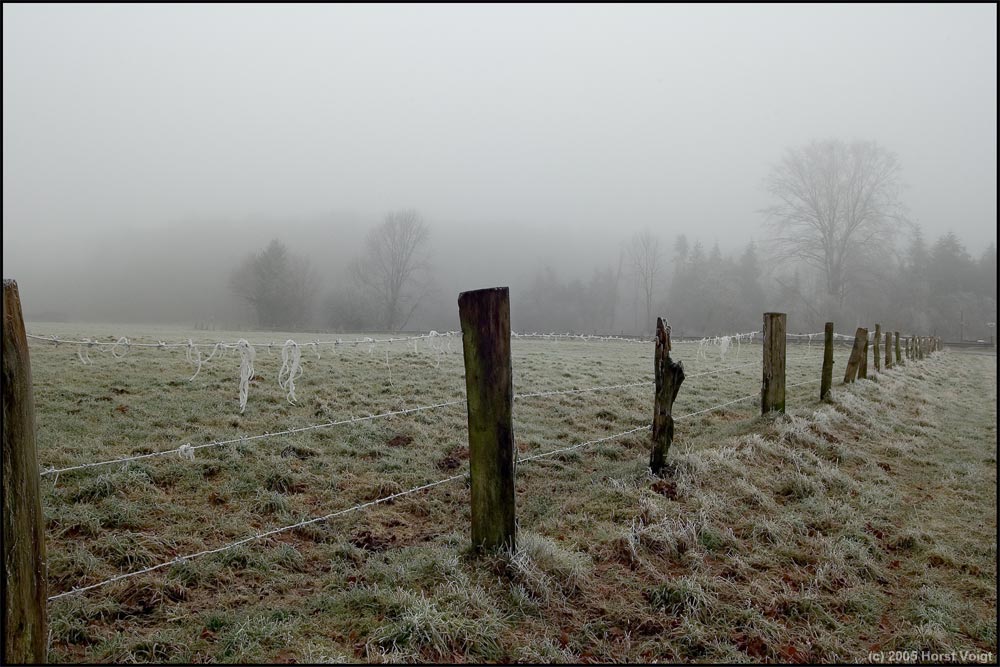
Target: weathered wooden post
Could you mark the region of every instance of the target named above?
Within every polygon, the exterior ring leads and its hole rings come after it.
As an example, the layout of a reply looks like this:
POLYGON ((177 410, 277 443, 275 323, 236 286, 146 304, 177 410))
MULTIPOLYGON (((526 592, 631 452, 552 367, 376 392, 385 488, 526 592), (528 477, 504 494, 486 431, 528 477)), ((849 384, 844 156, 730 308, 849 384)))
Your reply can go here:
POLYGON ((902 365, 903 363, 900 346, 900 332, 896 331, 894 333, 894 341, 895 345, 894 349, 895 355, 895 361, 896 365, 902 365))
POLYGON ((834 340, 834 322, 826 322, 824 329, 824 350, 821 377, 821 384, 820 399, 825 400, 831 388, 832 384, 833 354, 834 340))
POLYGON ((923 360, 925 355, 925 338, 921 336, 917 338, 916 343, 916 347, 918 358, 919 360, 923 360))
POLYGON ((880 338, 881 340, 881 324, 876 323, 875 327, 875 331, 873 339, 873 361, 876 374, 881 371, 880 338))
POLYGON ((2 664, 31 663, 46 663, 47 625, 47 596, 44 524, 40 495, 40 480, 36 451, 34 406, 30 363, 18 288, 14 280, 3 279, 2 382, 3 408, 2 443, 3 571, 2 575, 3 627, 2 664))
POLYGON ((856 331, 851 353, 845 370, 844 383, 854 382, 856 380, 867 342, 867 329, 859 327, 856 331))
POLYGON ((892 350, 891 343, 892 339, 891 332, 886 331, 885 336, 885 368, 888 369, 892 368, 892 350))
POLYGON ((865 330, 865 335, 860 362, 858 368, 858 377, 861 379, 866 379, 867 377, 869 343, 867 327, 865 330))
POLYGON ((658 316, 656 326, 656 337, 654 359, 655 393, 654 400, 654 411, 652 429, 652 447, 650 459, 651 472, 655 475, 659 475, 663 469, 674 432, 674 421, 672 417, 672 407, 685 376, 682 362, 673 362, 670 357, 671 343, 669 325, 665 325, 662 319, 658 316))
POLYGON ((763 377, 761 393, 761 413, 766 414, 772 411, 785 412, 785 404, 786 317, 786 313, 763 313, 763 377))
POLYGON ((510 342, 509 291, 506 286, 460 293, 458 300, 463 346, 466 378, 471 480, 471 528, 473 547, 477 550, 513 549, 515 545, 514 437, 512 423, 512 407, 513 399, 510 342))

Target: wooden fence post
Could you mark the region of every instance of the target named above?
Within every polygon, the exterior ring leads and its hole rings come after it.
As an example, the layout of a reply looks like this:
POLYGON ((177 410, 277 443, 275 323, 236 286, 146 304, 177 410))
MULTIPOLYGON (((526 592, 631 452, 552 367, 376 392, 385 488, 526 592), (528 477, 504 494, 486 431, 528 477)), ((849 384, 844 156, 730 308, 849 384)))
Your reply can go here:
POLYGON ((656 326, 656 338, 654 358, 655 392, 652 431, 652 447, 650 459, 650 467, 653 475, 659 475, 664 467, 668 451, 672 441, 674 430, 674 421, 672 417, 672 406, 685 376, 682 363, 673 361, 670 357, 671 343, 669 325, 665 325, 662 319, 658 316, 656 326))
POLYGON ((471 530, 473 547, 477 550, 515 549, 514 437, 512 423, 512 408, 513 398, 510 342, 509 290, 506 286, 460 293, 458 300, 463 346, 466 378, 471 480, 471 530))
POLYGON ((845 370, 844 383, 854 382, 856 380, 867 342, 867 329, 859 327, 856 331, 851 353, 845 370))
POLYGON ((873 360, 875 371, 878 374, 881 370, 880 340, 881 338, 881 324, 876 323, 875 327, 875 331, 873 339, 873 360))
POLYGON ((30 363, 18 288, 14 280, 3 279, 2 379, 3 413, 2 439, 3 571, 2 578, 3 626, 2 664, 29 663, 46 663, 47 627, 47 595, 44 523, 40 495, 40 480, 36 450, 34 406, 30 363))
POLYGON ((892 339, 891 332, 886 331, 885 336, 885 368, 888 369, 892 368, 892 350, 891 343, 892 339))
POLYGON ((900 346, 900 332, 895 330, 894 335, 894 343, 895 361, 896 365, 902 365, 903 363, 900 346))
POLYGON ((917 352, 919 360, 923 360, 925 356, 925 346, 926 344, 925 337, 917 337, 917 352))
POLYGON ((785 412, 786 313, 763 313, 763 378, 761 394, 761 413, 766 414, 772 411, 785 412))
POLYGON ((826 322, 824 329, 824 350, 821 377, 821 384, 820 399, 825 400, 831 388, 832 384, 833 354, 834 340, 834 322, 826 322))
POLYGON ((866 327, 865 332, 864 342, 862 350, 860 362, 858 368, 858 377, 861 379, 866 379, 867 377, 868 359, 869 345, 868 331, 866 327))

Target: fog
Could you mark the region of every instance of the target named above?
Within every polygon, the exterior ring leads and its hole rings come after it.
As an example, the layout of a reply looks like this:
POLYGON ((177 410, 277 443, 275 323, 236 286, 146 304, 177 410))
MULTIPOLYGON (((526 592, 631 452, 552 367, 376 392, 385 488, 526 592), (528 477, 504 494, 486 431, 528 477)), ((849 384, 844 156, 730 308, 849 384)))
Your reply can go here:
MULTIPOLYGON (((929 248, 950 231, 968 256, 956 287, 982 322, 995 319, 995 261, 983 254, 996 242, 996 6, 184 6, 3 6, 3 274, 18 281, 28 319, 193 323, 205 320, 249 329, 262 324, 230 287, 230 277, 243 259, 277 238, 315 272, 308 316, 297 324, 310 330, 351 328, 323 310, 325 295, 354 285, 347 265, 362 253, 366 236, 391 210, 416 209, 427 226, 430 289, 404 328, 455 328, 458 291, 496 285, 512 286, 512 318, 524 326, 615 332, 647 329, 629 266, 611 298, 619 310, 599 320, 527 320, 529 296, 544 311, 538 276, 548 267, 562 284, 591 281, 597 269, 616 269, 634 235, 648 229, 658 238, 664 259, 654 304, 671 314, 678 295, 675 243, 678 234, 735 262, 753 240, 761 263, 759 307, 801 312, 801 327, 833 315, 818 299, 795 305, 779 278, 811 286, 815 276, 801 262, 772 260, 763 210, 774 203, 764 181, 787 150, 826 140, 874 141, 897 156, 908 227, 897 231, 883 257, 903 269, 918 226, 929 248)), ((855 286, 835 313, 852 324, 894 308, 914 326, 941 327, 942 312, 881 294, 886 281, 875 278, 855 286)), ((711 320, 708 312, 690 310, 690 332, 711 332, 712 326, 754 326, 751 309, 741 320, 711 320)))

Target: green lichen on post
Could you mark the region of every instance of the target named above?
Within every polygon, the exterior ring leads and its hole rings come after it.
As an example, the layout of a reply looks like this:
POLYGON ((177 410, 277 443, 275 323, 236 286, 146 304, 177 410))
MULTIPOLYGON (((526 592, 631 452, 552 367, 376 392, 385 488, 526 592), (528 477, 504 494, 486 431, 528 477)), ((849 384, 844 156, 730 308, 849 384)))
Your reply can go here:
POLYGON ((509 298, 508 288, 502 287, 461 293, 458 300, 465 363, 467 394, 472 510, 472 542, 475 549, 485 551, 515 548, 514 443, 511 411, 513 398, 510 347, 509 298))

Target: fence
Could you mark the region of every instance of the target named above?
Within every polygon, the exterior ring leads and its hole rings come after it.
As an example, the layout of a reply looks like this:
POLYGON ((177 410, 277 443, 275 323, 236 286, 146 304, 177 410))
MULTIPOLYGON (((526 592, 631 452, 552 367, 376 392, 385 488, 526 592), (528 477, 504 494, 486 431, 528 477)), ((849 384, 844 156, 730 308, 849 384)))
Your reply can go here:
MULTIPOLYGON (((133 343, 121 338, 112 343, 73 341, 25 334, 16 283, 4 281, 3 376, 4 423, 3 447, 4 567, 4 662, 44 662, 48 602, 79 594, 310 525, 323 522, 456 481, 468 480, 471 487, 471 534, 474 547, 481 550, 516 547, 514 484, 517 467, 556 455, 650 431, 650 472, 662 474, 677 422, 759 398, 762 414, 785 411, 787 389, 820 383, 820 399, 827 398, 832 382, 832 351, 836 340, 852 341, 844 383, 866 377, 869 346, 879 360, 881 337, 859 327, 853 336, 834 333, 832 322, 822 334, 824 355, 819 378, 786 385, 787 342, 801 341, 808 346, 821 334, 786 334, 785 314, 765 313, 762 331, 694 340, 687 351, 703 356, 709 345, 718 346, 722 360, 731 346, 740 344, 761 339, 762 359, 689 375, 670 355, 674 347, 668 323, 658 319, 654 345, 654 380, 579 388, 513 393, 510 341, 526 338, 634 343, 632 339, 561 334, 515 334, 509 330, 509 295, 505 287, 464 293, 459 298, 466 385, 466 398, 413 407, 194 445, 187 443, 164 450, 58 468, 40 469, 35 448, 32 384, 27 339, 100 348, 119 358, 132 347, 187 350, 211 346, 213 355, 224 349, 248 350, 274 343, 192 343, 133 343), (197 450, 241 443, 249 444, 280 436, 452 407, 466 404, 470 452, 469 471, 451 475, 288 525, 263 530, 227 544, 190 553, 97 582, 48 595, 45 577, 45 544, 39 482, 49 476, 56 482, 61 473, 127 464, 131 461, 169 456, 193 459, 197 450), (513 443, 512 411, 515 402, 544 397, 576 395, 651 386, 653 391, 653 420, 617 433, 520 457, 513 443), (761 391, 674 417, 674 402, 685 380, 739 370, 761 363, 761 391)), ((941 348, 939 339, 885 333, 885 369, 918 359, 941 348)), ((388 342, 431 340, 458 332, 432 333, 404 338, 315 341, 315 345, 371 345, 388 342)), ((281 374, 286 384, 297 375, 294 366, 296 343, 287 341, 281 374)))

